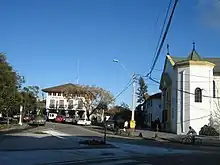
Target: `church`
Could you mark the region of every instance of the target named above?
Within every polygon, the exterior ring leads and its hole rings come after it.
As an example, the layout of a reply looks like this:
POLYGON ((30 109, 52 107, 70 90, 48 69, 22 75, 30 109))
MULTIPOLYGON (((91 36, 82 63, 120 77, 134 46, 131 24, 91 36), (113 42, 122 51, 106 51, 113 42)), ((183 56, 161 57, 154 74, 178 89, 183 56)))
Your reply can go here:
POLYGON ((163 112, 163 127, 166 131, 171 132, 178 134, 186 134, 190 125, 198 134, 202 126, 210 123, 210 119, 215 119, 217 113, 220 113, 220 58, 202 58, 197 52, 195 48, 195 43, 193 43, 193 48, 187 57, 183 57, 173 56, 168 52, 166 56, 164 67, 161 77, 160 84, 160 89, 162 93, 161 100, 161 108, 163 112))

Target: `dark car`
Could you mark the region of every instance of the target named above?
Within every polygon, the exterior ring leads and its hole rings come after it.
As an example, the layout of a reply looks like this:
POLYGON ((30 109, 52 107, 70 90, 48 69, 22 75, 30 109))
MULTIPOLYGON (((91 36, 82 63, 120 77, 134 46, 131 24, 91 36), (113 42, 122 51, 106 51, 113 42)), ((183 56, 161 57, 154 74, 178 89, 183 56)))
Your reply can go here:
POLYGON ((33 120, 29 121, 29 123, 27 124, 31 125, 44 126, 46 122, 45 118, 42 116, 36 116, 33 120))
POLYGON ((27 122, 31 121, 32 117, 29 115, 27 115, 23 117, 23 122, 27 122))
POLYGON ((71 117, 65 117, 65 123, 73 123, 73 118, 71 117))
POLYGON ((113 120, 107 120, 106 123, 106 128, 109 130, 114 130, 115 126, 115 121, 113 120))

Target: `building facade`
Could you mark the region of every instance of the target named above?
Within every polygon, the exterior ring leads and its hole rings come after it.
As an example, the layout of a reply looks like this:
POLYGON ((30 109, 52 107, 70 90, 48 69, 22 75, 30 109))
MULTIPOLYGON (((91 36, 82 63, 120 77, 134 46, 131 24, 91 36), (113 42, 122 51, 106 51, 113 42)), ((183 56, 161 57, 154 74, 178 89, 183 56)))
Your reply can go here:
POLYGON ((210 118, 214 118, 217 111, 220 111, 219 101, 220 91, 220 58, 201 58, 194 47, 192 51, 187 57, 178 57, 170 56, 170 54, 167 54, 165 61, 164 69, 161 78, 160 85, 160 89, 162 92, 161 102, 162 102, 161 106, 164 116, 164 127, 167 131, 179 134, 184 134, 188 132, 188 127, 192 126, 198 134, 200 130, 204 125, 209 124, 210 118))
POLYGON ((77 85, 71 84, 63 84, 65 85, 61 85, 43 89, 42 91, 46 93, 46 109, 47 113, 53 113, 57 114, 74 116, 80 111, 84 112, 81 114, 85 117, 86 117, 85 112, 86 114, 86 109, 84 105, 85 99, 84 94, 76 91, 77 92, 70 97, 71 98, 67 97, 64 93, 70 88, 73 89, 78 87, 77 85))
POLYGON ((159 118, 160 121, 162 121, 162 117, 161 102, 161 93, 157 93, 153 95, 152 95, 146 100, 145 105, 146 103, 144 111, 145 120, 145 124, 149 127, 151 127, 152 122, 153 122, 157 119, 159 118))

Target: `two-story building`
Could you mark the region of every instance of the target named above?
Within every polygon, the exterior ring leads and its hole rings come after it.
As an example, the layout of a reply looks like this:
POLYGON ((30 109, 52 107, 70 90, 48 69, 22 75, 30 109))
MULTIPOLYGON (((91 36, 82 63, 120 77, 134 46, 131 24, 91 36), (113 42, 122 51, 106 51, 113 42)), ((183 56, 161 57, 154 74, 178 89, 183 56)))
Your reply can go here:
POLYGON ((167 131, 173 132, 179 134, 184 134, 188 132, 188 127, 192 126, 198 134, 200 130, 205 124, 209 124, 210 119, 215 117, 215 112, 220 110, 220 106, 216 106, 219 101, 220 91, 220 58, 203 58, 195 51, 195 44, 191 53, 186 57, 176 57, 172 56, 168 53, 166 57, 163 72, 161 78, 160 84, 160 88, 162 92, 162 109, 165 116, 164 126, 167 131))
POLYGON ((145 123, 148 127, 151 127, 152 122, 153 122, 157 119, 159 118, 160 121, 162 121, 162 117, 161 102, 161 93, 156 93, 152 95, 148 97, 148 98, 145 103, 146 104, 144 109, 145 123))
POLYGON ((46 110, 50 119, 54 119, 56 116, 58 114, 74 116, 78 114, 78 112, 83 112, 81 116, 85 117, 86 109, 84 105, 85 100, 84 93, 80 92, 76 89, 80 87, 80 86, 74 84, 68 83, 70 84, 66 84, 52 87, 43 89, 41 90, 46 93, 46 110), (71 91, 73 96, 69 97, 65 97, 67 96, 64 94, 69 88, 73 89, 76 88, 75 93, 73 92, 75 91, 71 91))

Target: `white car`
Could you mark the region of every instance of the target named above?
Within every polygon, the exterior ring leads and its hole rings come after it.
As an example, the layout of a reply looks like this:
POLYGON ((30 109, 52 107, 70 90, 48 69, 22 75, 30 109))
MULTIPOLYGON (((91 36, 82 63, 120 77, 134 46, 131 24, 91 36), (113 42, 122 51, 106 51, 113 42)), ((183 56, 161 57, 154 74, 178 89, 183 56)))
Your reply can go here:
POLYGON ((55 120, 57 116, 57 114, 55 113, 49 113, 48 119, 51 120, 55 120))
POLYGON ((82 125, 86 126, 87 125, 91 125, 91 121, 80 119, 77 121, 77 125, 82 125))

